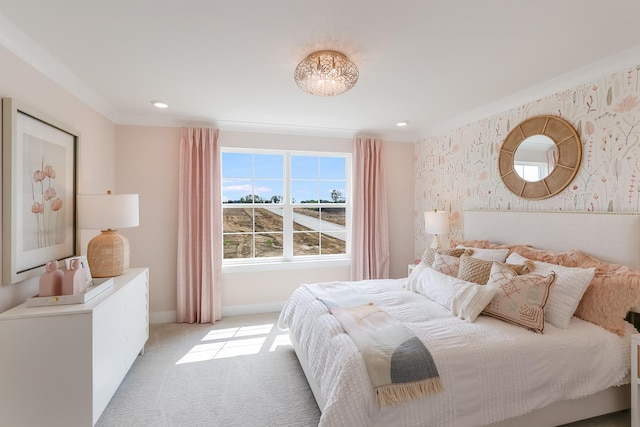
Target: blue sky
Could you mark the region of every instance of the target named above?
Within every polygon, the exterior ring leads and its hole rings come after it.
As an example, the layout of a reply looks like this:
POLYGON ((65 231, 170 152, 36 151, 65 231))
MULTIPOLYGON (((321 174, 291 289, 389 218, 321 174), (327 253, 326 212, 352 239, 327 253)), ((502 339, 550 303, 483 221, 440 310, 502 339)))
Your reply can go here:
MULTIPOLYGON (((275 195, 280 196, 284 195, 284 155, 238 153, 232 152, 222 152, 223 201, 236 200, 249 194, 255 194, 265 199, 269 199, 275 195)), ((345 195, 346 179, 346 159, 342 157, 326 157, 291 155, 291 162, 292 196, 295 201, 323 199, 331 200, 331 190, 338 189, 345 195)))

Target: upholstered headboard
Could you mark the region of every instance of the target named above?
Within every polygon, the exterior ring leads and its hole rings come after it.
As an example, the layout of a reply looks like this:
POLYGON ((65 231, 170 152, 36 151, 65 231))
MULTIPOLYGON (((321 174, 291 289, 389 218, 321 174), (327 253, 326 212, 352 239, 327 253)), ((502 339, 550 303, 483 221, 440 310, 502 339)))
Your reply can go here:
POLYGON ((581 251, 605 261, 625 265, 635 269, 640 269, 640 214, 614 213, 546 212, 534 211, 480 211, 464 211, 464 240, 488 240, 495 243, 506 244, 527 244, 538 248, 556 252, 561 252, 574 249, 581 251))

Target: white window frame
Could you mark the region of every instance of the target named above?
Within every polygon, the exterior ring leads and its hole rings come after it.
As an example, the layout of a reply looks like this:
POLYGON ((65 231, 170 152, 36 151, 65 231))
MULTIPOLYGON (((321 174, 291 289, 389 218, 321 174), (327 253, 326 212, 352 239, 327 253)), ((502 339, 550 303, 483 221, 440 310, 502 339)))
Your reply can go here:
MULTIPOLYGON (((332 266, 346 266, 350 265, 351 243, 352 195, 352 153, 338 152, 322 152, 316 151, 222 147, 220 153, 235 153, 279 155, 283 155, 283 202, 279 204, 268 205, 274 207, 281 207, 283 211, 283 257, 239 258, 223 259, 222 262, 225 272, 244 271, 248 268, 271 269, 318 267, 320 262, 323 267, 332 266), (291 175, 291 156, 341 157, 345 159, 345 178, 346 200, 345 204, 321 203, 312 205, 322 208, 327 207, 344 207, 346 222, 345 233, 346 237, 344 254, 322 255, 293 255, 293 209, 297 207, 308 207, 310 204, 291 203, 290 191, 291 175)), ((230 204, 223 203, 222 209, 247 207, 260 208, 261 204, 238 203, 230 204)), ((221 166, 220 186, 224 185, 221 166)))
MULTIPOLYGON (((514 161, 514 166, 521 166, 536 167, 538 171, 538 175, 539 179, 535 181, 528 181, 531 182, 536 182, 541 180, 548 176, 548 164, 543 162, 519 161, 514 161)), ((525 178, 517 174, 523 179, 525 178)))

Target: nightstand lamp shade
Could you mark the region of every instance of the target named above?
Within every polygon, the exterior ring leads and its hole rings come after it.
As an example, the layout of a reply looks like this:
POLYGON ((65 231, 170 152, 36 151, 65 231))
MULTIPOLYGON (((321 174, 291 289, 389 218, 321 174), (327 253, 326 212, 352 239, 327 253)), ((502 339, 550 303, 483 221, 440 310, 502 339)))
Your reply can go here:
POLYGON ((98 229, 102 232, 89 241, 87 248, 87 259, 92 277, 111 277, 123 274, 128 270, 129 266, 130 251, 128 239, 116 232, 117 229, 135 227, 139 225, 139 206, 137 194, 78 194, 78 205, 79 229, 98 229))
POLYGON ((449 233, 449 211, 440 211, 434 210, 432 211, 428 211, 424 213, 425 221, 425 232, 434 235, 434 238, 430 247, 435 249, 441 247, 440 236, 449 233))

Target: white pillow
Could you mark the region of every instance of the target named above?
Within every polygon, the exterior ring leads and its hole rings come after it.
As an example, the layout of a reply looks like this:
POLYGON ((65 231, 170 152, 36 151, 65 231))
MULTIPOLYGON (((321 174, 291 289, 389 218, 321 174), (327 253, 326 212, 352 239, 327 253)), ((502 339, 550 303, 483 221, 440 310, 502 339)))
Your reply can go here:
POLYGON ((469 282, 462 281, 457 285, 455 285, 458 289, 451 303, 451 310, 452 314, 468 322, 473 322, 477 317, 487 306, 494 298, 498 289, 495 287, 489 287, 469 282))
POLYGON ((447 308, 450 309, 452 300, 456 293, 454 285, 461 282, 461 280, 438 271, 431 268, 425 268, 419 276, 415 292, 419 293, 447 308))
MULTIPOLYGON (((556 280, 551 286, 548 300, 544 309, 546 321, 560 328, 565 329, 569 327, 570 321, 578 306, 587 288, 591 282, 594 276, 595 268, 590 268, 566 267, 539 261, 531 261, 533 264, 533 268, 530 272, 536 274, 546 276, 554 272, 556 273, 556 280)), ((520 264, 524 264, 528 259, 514 252, 507 259, 507 263, 520 264)))
POLYGON ((506 248, 502 249, 483 249, 471 247, 467 247, 460 245, 456 247, 468 249, 472 251, 471 256, 480 259, 488 261, 494 261, 504 263, 510 250, 506 248))
POLYGON ((416 265, 408 277, 405 287, 409 290, 415 292, 419 292, 416 290, 418 284, 421 273, 424 269, 429 267, 426 265, 421 263, 416 265))
POLYGON ((410 277, 409 284, 409 289, 421 294, 450 310, 453 315, 468 322, 473 322, 486 306, 491 302, 497 291, 496 289, 465 281, 439 272, 425 265, 414 277, 417 267, 410 277))

